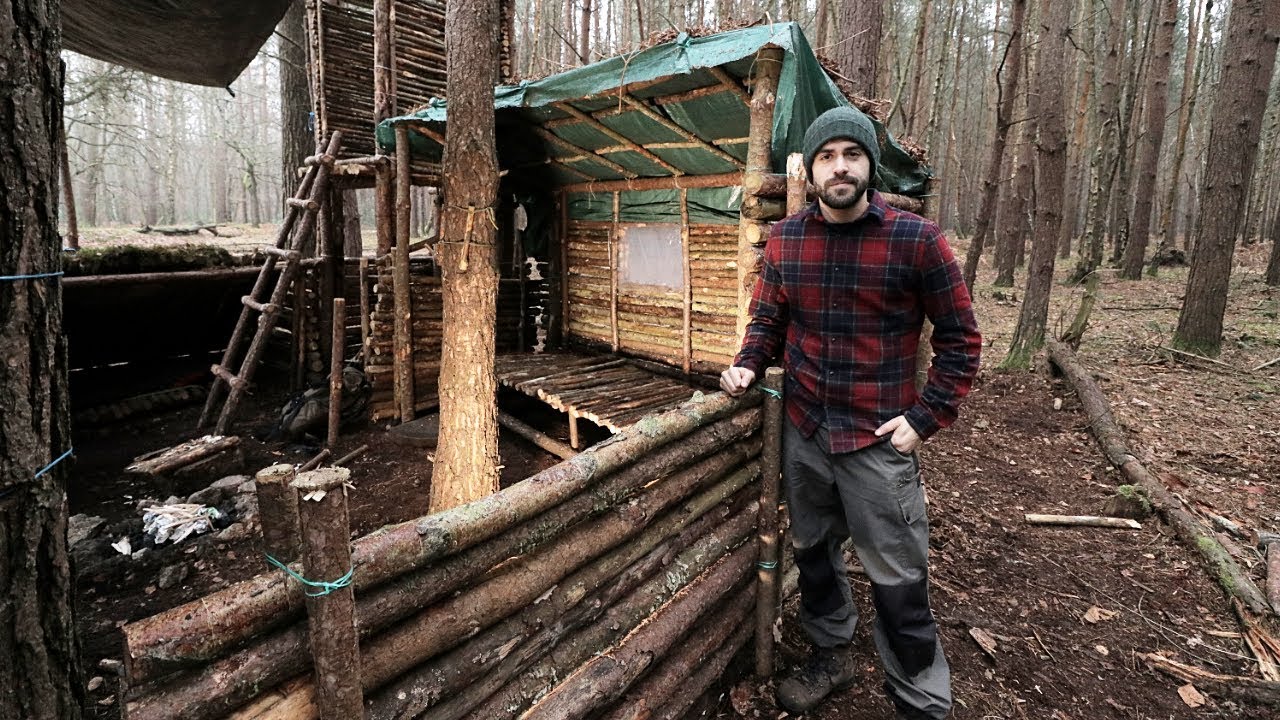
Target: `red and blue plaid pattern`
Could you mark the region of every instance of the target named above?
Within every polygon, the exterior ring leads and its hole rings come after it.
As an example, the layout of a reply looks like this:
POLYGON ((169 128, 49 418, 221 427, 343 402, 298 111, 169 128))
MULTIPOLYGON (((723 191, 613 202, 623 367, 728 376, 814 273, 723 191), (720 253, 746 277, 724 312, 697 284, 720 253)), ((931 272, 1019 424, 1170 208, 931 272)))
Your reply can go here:
POLYGON ((873 432, 886 421, 902 413, 923 439, 956 420, 960 400, 968 393, 979 366, 981 341, 968 292, 952 251, 937 225, 916 215, 888 207, 880 195, 871 190, 869 211, 852 223, 827 223, 816 204, 774 225, 766 247, 762 273, 754 291, 745 339, 734 363, 758 374, 782 351, 786 375, 786 404, 790 420, 808 437, 820 425, 828 426, 831 453, 849 452, 882 441, 873 432), (933 323, 933 358, 924 390, 917 394, 914 383, 916 355, 923 321, 927 316, 933 323))

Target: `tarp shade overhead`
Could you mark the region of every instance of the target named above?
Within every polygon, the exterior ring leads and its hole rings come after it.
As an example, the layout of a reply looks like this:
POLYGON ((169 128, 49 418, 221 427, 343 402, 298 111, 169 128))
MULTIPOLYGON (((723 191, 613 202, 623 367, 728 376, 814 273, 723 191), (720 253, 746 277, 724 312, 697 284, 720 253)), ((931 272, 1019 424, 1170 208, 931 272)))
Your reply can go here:
POLYGON ((102 60, 181 82, 218 87, 227 87, 254 58, 290 5, 290 0, 68 0, 62 0, 63 47, 102 60))
MULTIPOLYGON (((770 44, 784 51, 773 125, 772 168, 784 172, 786 155, 801 151, 804 130, 822 111, 850 104, 823 70, 799 26, 793 23, 762 25, 696 38, 683 34, 675 40, 629 55, 615 57, 534 81, 495 88, 500 164, 509 170, 550 157, 554 181, 563 184, 628 177, 661 177, 673 173, 639 152, 620 150, 618 140, 588 122, 575 122, 565 106, 595 117, 612 131, 642 146, 685 175, 706 175, 738 170, 745 158, 750 109, 735 92, 696 93, 684 100, 678 94, 720 83, 710 69, 718 68, 739 81, 750 76, 757 51, 770 44), (736 165, 714 151, 698 146, 642 112, 628 107, 616 92, 623 84, 635 89, 629 94, 706 143, 719 148, 738 161, 736 165), (503 143, 503 133, 521 124, 543 127, 556 137, 542 137, 533 143, 503 143)), ((925 192, 930 171, 914 160, 876 123, 883 145, 878 187, 900 194, 918 196, 925 192)), ((378 141, 385 147, 395 147, 394 127, 399 124, 432 126, 441 133, 447 116, 447 102, 438 98, 417 112, 384 121, 378 128, 378 141)), ((421 133, 410 132, 413 154, 439 160, 443 148, 421 133)))

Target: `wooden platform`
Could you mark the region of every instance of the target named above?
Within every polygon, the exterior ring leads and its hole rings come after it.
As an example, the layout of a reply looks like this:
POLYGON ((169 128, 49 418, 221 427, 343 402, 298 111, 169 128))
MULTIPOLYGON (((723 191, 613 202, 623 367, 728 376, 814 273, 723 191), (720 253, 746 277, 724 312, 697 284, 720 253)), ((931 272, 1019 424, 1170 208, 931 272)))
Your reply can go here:
POLYGON ((556 352, 536 354, 504 354, 497 358, 496 369, 500 384, 541 400, 556 409, 569 414, 570 444, 575 449, 579 448, 577 418, 586 419, 615 433, 627 428, 645 416, 666 411, 689 399, 696 389, 692 384, 641 367, 628 359, 610 355, 591 355, 583 353, 556 352))

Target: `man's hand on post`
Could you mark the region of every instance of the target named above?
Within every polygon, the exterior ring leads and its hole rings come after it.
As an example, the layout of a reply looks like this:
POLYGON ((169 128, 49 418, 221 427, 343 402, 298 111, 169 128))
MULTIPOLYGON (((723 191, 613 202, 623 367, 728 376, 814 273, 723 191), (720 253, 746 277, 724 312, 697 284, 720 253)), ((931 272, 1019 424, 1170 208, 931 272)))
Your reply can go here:
POLYGON ((879 427, 875 432, 876 437, 891 433, 890 442, 897 451, 903 454, 910 454, 920 447, 922 440, 918 434, 911 426, 902 414, 891 419, 879 427))
POLYGON ((728 395, 735 397, 742 395, 754 381, 756 377, 754 371, 743 367, 734 366, 725 370, 720 377, 720 386, 728 395))

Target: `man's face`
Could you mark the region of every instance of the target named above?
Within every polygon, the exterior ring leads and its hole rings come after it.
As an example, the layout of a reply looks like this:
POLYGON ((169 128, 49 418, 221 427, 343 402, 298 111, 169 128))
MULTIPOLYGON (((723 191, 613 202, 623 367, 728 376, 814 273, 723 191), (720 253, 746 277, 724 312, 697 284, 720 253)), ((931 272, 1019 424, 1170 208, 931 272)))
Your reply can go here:
POLYGON ((823 145, 816 155, 812 167, 812 181, 822 202, 831 208, 840 210, 852 207, 862 198, 869 185, 870 161, 861 145, 851 140, 837 139, 823 145))

